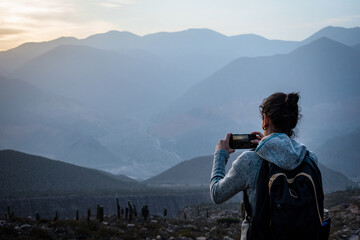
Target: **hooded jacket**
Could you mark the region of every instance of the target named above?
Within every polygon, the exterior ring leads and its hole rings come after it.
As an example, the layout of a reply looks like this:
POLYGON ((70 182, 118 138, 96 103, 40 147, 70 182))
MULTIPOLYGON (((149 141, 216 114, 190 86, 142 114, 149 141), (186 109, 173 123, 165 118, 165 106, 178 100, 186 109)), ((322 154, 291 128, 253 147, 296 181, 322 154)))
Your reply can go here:
MULTIPOLYGON (((255 203, 255 197, 257 180, 262 161, 265 160, 270 162, 285 170, 291 170, 300 165, 304 158, 307 150, 304 145, 290 138, 285 133, 273 133, 263 138, 259 144, 255 151, 245 151, 234 161, 231 168, 227 174, 225 174, 225 166, 228 160, 229 156, 228 152, 224 150, 219 150, 215 152, 210 183, 210 192, 212 201, 217 204, 223 203, 241 191, 247 190, 249 197, 250 204, 254 213, 257 209, 254 209, 255 203)), ((317 165, 317 158, 315 154, 310 151, 310 156, 317 165)))

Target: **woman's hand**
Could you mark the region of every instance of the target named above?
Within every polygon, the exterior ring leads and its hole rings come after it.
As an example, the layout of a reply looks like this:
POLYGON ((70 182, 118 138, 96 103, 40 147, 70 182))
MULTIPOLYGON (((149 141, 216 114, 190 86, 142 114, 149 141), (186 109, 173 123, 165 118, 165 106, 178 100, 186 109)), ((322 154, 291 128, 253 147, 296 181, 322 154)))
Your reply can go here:
POLYGON ((264 136, 261 132, 255 132, 257 131, 250 133, 252 134, 256 134, 256 138, 255 140, 251 140, 251 143, 256 144, 254 145, 258 145, 261 140, 264 136))
POLYGON ((219 150, 224 150, 228 152, 230 154, 236 151, 234 150, 236 149, 231 149, 229 146, 229 138, 230 140, 231 133, 228 133, 225 137, 225 138, 219 141, 216 146, 216 151, 219 150))

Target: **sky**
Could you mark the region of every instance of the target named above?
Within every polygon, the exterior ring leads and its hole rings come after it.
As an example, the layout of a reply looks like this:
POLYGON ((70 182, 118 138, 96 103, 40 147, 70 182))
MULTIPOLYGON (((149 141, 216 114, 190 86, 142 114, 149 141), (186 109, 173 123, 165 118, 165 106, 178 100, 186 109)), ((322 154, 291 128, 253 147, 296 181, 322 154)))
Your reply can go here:
POLYGON ((36 42, 47 41, 64 36, 71 36, 79 38, 85 38, 93 34, 106 32, 111 30, 128 31, 142 36, 147 34, 159 32, 174 32, 194 28, 208 28, 229 36, 248 33, 258 34, 269 39, 292 40, 301 41, 325 26, 360 27, 360 0, 354 0, 251 0, 136 0, 0 0, 0 51, 13 48, 25 42, 36 42))

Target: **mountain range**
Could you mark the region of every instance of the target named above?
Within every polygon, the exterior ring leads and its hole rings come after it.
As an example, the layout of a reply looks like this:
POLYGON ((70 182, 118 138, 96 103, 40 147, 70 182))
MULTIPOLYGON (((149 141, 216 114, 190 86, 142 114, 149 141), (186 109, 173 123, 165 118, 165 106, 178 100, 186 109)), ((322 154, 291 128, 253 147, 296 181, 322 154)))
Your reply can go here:
POLYGON ((300 91, 303 116, 299 126, 300 139, 315 150, 334 136, 350 132, 359 126, 359 99, 360 60, 358 47, 360 43, 360 28, 327 27, 300 42, 271 40, 252 34, 241 35, 229 37, 208 29, 194 29, 173 33, 157 33, 141 37, 131 33, 112 31, 82 39, 69 37, 41 43, 27 43, 11 50, 0 52, 0 91, 0 149, 15 149, 80 165, 128 175, 135 178, 145 179, 160 173, 185 159, 211 154, 216 143, 227 132, 248 132, 259 129, 260 121, 258 106, 264 98, 274 91, 300 91))
POLYGON ((0 198, 30 197, 39 196, 48 196, 81 194, 118 193, 140 193, 146 191, 146 187, 125 176, 119 176, 115 177, 101 171, 77 166, 59 161, 52 160, 38 156, 26 154, 21 152, 10 150, 2 150, 0 153, 0 161, 1 165, 0 174, 1 183, 0 190, 0 198))
POLYGON ((228 132, 241 133, 248 133, 259 129, 261 125, 261 120, 258 107, 264 98, 275 92, 300 92, 300 104, 303 116, 299 124, 300 140, 309 144, 314 148, 318 146, 317 137, 328 138, 335 133, 347 132, 359 127, 360 117, 359 107, 360 71, 360 53, 353 48, 326 38, 320 38, 287 54, 263 57, 249 58, 239 58, 201 82, 195 85, 173 104, 169 108, 152 128, 153 133, 162 137, 164 145, 175 152, 182 158, 205 155, 212 152, 216 142, 228 132), (193 139, 198 139, 195 146, 193 139), (175 143, 170 142, 175 138, 175 143))
MULTIPOLYGON (((190 160, 184 161, 160 174, 153 177, 144 182, 150 185, 164 185, 168 187, 173 186, 175 187, 180 185, 185 186, 198 186, 209 187, 210 177, 212 166, 213 156, 204 156, 202 157, 198 157, 190 160)), ((322 176, 324 192, 332 192, 346 189, 347 188, 356 187, 357 185, 352 181, 342 174, 326 167, 320 163, 319 166, 322 176)), ((235 158, 232 158, 226 166, 226 171, 229 170, 235 158)))

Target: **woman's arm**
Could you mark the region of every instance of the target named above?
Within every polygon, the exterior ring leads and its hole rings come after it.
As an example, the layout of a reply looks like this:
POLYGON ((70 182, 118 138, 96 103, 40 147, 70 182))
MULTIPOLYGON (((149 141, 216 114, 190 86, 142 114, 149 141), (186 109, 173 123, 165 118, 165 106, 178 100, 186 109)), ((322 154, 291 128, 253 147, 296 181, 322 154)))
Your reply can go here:
POLYGON ((247 177, 246 172, 247 167, 241 167, 246 164, 246 160, 243 153, 238 159, 234 161, 232 167, 226 175, 225 172, 225 166, 229 157, 228 151, 220 150, 215 151, 213 166, 211 177, 210 186, 210 193, 212 201, 217 204, 223 203, 235 195, 239 192, 248 188, 248 182, 249 178, 247 177))

